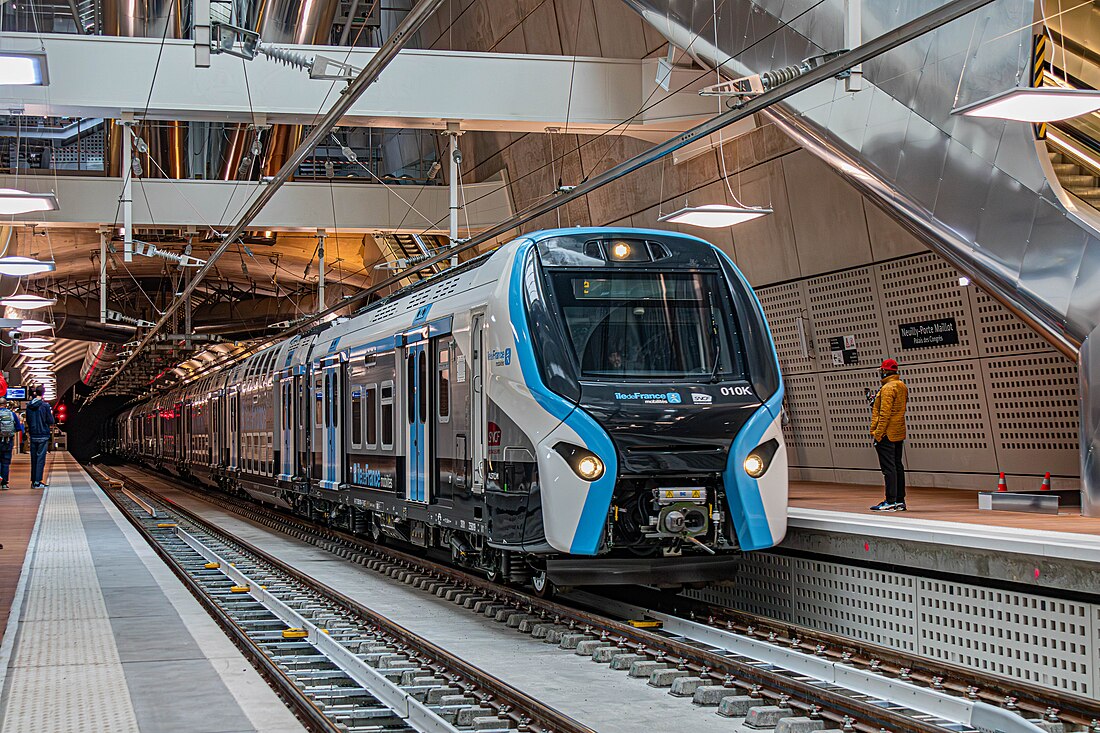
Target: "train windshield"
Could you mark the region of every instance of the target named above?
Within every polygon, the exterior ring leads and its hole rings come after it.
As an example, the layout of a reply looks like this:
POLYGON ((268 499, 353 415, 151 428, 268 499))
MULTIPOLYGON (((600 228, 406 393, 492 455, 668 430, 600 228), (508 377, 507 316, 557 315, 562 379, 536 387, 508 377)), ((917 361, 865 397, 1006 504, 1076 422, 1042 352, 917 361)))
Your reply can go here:
POLYGON ((549 274, 571 344, 584 377, 609 379, 622 378, 744 378, 744 369, 735 324, 731 319, 723 280, 713 273, 601 272, 594 274, 558 271, 549 274))

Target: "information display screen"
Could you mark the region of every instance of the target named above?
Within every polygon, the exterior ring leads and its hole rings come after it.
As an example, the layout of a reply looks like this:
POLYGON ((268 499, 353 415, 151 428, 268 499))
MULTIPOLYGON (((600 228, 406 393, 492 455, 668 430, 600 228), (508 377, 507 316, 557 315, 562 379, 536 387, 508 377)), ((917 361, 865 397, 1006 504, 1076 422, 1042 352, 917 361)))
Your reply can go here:
POLYGON ((6 399, 11 400, 26 400, 26 388, 21 386, 9 386, 5 395, 6 399))

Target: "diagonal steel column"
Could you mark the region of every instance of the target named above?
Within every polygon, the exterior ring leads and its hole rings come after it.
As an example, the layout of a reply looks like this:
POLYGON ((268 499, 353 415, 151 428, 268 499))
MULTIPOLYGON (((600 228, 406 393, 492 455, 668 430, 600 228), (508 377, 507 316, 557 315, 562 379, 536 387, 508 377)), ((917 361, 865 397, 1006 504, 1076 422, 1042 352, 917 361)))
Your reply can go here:
POLYGON ((128 367, 169 321, 180 305, 188 299, 218 259, 244 232, 246 228, 273 197, 282 184, 288 181, 300 164, 319 142, 326 137, 405 45, 434 11, 442 4, 444 0, 419 0, 402 21, 396 30, 303 141, 291 154, 282 167, 240 218, 200 269, 195 274, 181 296, 174 299, 158 321, 133 350, 131 354, 91 397, 88 402, 95 400, 128 367))
POLYGON ((844 53, 799 77, 749 100, 742 106, 724 113, 633 157, 578 185, 570 191, 554 197, 467 240, 458 247, 446 250, 381 282, 281 333, 272 340, 289 336, 311 326, 321 317, 360 302, 379 290, 492 239, 664 157, 697 140, 708 136, 729 125, 763 110, 822 81, 826 80, 995 1, 991 0, 955 0, 901 25, 854 49, 844 53))
MULTIPOLYGON (((291 328, 266 339, 258 346, 285 338, 309 328, 325 316, 361 302, 374 293, 418 272, 429 268, 461 252, 475 247, 616 180, 693 142, 786 99, 791 96, 991 3, 996 0, 953 0, 821 65, 802 76, 753 98, 739 108, 724 113, 629 159, 578 185, 568 192, 547 200, 524 213, 511 218, 466 241, 459 247, 446 249, 438 254, 375 285, 338 304, 323 310, 291 328)), ((94 400, 109 382, 91 396, 94 400)))

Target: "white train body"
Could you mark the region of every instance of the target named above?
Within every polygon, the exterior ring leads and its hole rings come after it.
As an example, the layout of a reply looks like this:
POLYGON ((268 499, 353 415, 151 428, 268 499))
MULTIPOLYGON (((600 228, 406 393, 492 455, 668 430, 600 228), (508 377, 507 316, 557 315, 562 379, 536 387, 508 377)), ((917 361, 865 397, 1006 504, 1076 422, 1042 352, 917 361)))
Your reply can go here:
POLYGON ((450 551, 456 561, 516 580, 547 577, 560 583, 700 582, 729 576, 739 551, 771 548, 786 531, 787 458, 779 423, 783 386, 773 345, 758 301, 731 261, 705 241, 669 232, 621 229, 567 229, 528 234, 473 262, 400 291, 345 320, 270 347, 235 366, 121 414, 112 447, 120 453, 356 531, 450 551))

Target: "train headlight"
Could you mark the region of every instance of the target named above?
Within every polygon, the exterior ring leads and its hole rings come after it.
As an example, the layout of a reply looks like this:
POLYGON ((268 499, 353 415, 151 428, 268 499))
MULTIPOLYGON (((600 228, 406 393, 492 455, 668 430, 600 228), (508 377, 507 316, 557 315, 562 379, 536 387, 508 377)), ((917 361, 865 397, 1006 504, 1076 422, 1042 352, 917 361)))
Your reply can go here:
POLYGON ((597 455, 586 449, 567 443, 562 442, 554 446, 555 450, 567 461, 574 472, 583 480, 593 482, 601 478, 605 472, 605 464, 597 455))
POLYGON ((758 478, 764 474, 767 465, 763 458, 755 453, 751 453, 744 462, 744 468, 747 474, 754 478, 758 478))
POLYGON ((771 464, 773 458, 779 447, 779 442, 775 439, 771 439, 754 448, 744 460, 743 465, 746 474, 755 479, 762 477, 767 471, 771 464))
POLYGON ((594 455, 583 456, 576 464, 575 471, 580 477, 588 481, 595 481, 604 473, 604 467, 602 462, 594 455))
POLYGON ((629 245, 624 242, 616 242, 612 248, 612 256, 618 259, 625 259, 630 255, 631 249, 629 245))

